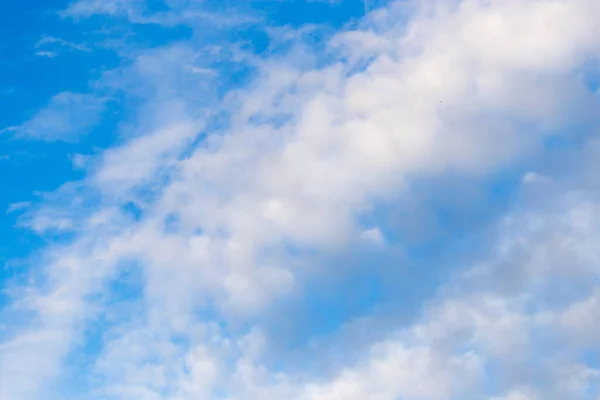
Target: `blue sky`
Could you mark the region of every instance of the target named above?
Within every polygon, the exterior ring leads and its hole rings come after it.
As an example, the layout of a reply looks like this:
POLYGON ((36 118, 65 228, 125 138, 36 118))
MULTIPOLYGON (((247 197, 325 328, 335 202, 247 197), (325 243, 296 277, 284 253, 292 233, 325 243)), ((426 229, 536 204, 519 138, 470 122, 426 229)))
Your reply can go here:
POLYGON ((182 0, 76 0, 13 2, 0 7, 0 283, 0 398, 9 400, 96 399, 114 400, 277 399, 306 400, 600 399, 599 326, 600 188, 595 172, 598 166, 600 5, 590 0, 483 1, 309 0, 196 1, 182 0))

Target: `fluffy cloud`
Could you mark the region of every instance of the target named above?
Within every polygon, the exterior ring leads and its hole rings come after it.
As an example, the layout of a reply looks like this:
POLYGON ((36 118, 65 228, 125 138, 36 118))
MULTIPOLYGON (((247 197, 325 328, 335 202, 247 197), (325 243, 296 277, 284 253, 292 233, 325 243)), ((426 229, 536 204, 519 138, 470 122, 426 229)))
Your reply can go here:
MULTIPOLYGON (((595 50, 594 36, 581 35, 580 25, 589 24, 585 32, 595 29, 589 15, 596 15, 593 3, 532 2, 524 11, 511 2, 485 6, 469 1, 453 10, 436 9, 425 15, 419 13, 407 26, 390 28, 379 35, 390 43, 388 52, 379 53, 364 70, 348 75, 354 66, 337 63, 319 70, 297 70, 279 62, 268 62, 256 87, 235 94, 231 128, 225 135, 209 137, 205 145, 178 166, 178 171, 154 207, 156 214, 137 234, 147 235, 143 242, 161 241, 177 246, 179 255, 196 253, 190 241, 207 243, 206 260, 222 260, 199 263, 190 260, 190 265, 206 265, 209 285, 228 306, 245 308, 269 301, 269 293, 288 286, 291 278, 283 260, 259 261, 261 249, 287 244, 320 251, 347 245, 359 232, 355 217, 368 211, 372 201, 383 201, 400 193, 407 179, 450 171, 471 175, 484 173, 515 162, 539 145, 541 140, 595 109, 595 99, 572 73, 573 60, 583 60, 595 50), (487 18, 498 21, 498 31, 515 45, 492 52, 474 39, 489 36, 488 25, 477 25, 487 18), (181 220, 179 236, 164 238, 160 220, 174 214, 181 220), (527 61, 531 50, 522 43, 538 35, 554 45, 542 44, 535 61, 527 61), (531 14, 531 23, 518 25, 513 17, 518 12, 531 14), (561 31, 560 39, 553 37, 556 23, 578 27, 561 31), (530 32, 531 26, 549 27, 547 32, 530 32), (193 236, 200 229, 202 236, 193 236)), ((150 249, 142 251, 151 265, 162 257, 150 249)))
MULTIPOLYGON (((288 398, 307 399, 437 399, 466 398, 529 399, 595 398, 600 380, 600 369, 577 358, 583 351, 598 351, 598 342, 579 335, 593 332, 598 311, 597 292, 597 231, 598 204, 577 196, 567 196, 555 204, 551 212, 521 212, 510 215, 498 224, 494 254, 462 272, 440 290, 437 297, 416 322, 407 327, 388 334, 388 338, 372 345, 353 366, 344 368, 329 379, 319 378, 315 381, 290 383, 288 398)), ((234 398, 247 399, 264 398, 266 392, 256 392, 253 383, 234 398)))
MULTIPOLYGON (((129 74, 150 88, 139 122, 149 132, 103 154, 82 186, 99 198, 98 207, 79 215, 77 206, 86 202, 77 196, 70 203, 74 244, 47 252, 45 283, 18 291, 9 314, 23 308, 36 314, 30 326, 20 329, 0 349, 3 365, 10 365, 4 389, 10 399, 37 398, 74 345, 85 339, 77 330, 104 320, 102 349, 89 373, 99 378, 98 395, 116 399, 285 398, 302 400, 497 398, 501 399, 586 398, 597 386, 598 371, 577 357, 583 351, 598 346, 591 334, 595 321, 584 317, 598 312, 595 279, 597 205, 591 198, 567 196, 550 213, 531 211, 508 217, 495 237, 497 250, 478 265, 467 267, 438 293, 413 325, 392 330, 358 357, 320 378, 308 371, 271 370, 264 353, 269 343, 260 320, 277 303, 301 293, 314 262, 357 246, 366 237, 384 244, 386 231, 360 223, 376 204, 388 204, 411 193, 411 184, 449 173, 480 180, 507 168, 526 164, 527 158, 542 153, 545 138, 569 134, 574 125, 587 129, 597 114, 597 100, 577 73, 599 53, 600 4, 589 0, 394 2, 366 16, 357 28, 340 33, 327 42, 330 61, 322 66, 320 51, 302 49, 303 63, 293 55, 255 60, 258 77, 248 86, 230 93, 208 113, 193 109, 199 102, 192 92, 166 84, 188 79, 191 58, 177 47, 141 55, 129 74), (199 132, 220 111, 228 116, 227 127, 195 144, 199 132), (140 273, 127 299, 114 286, 128 267, 140 273), (130 218, 123 210, 124 203, 134 204, 140 215, 130 218), (24 362, 36 357, 35 369, 26 370, 24 362)), ((57 115, 43 110, 26 131, 65 133, 80 128, 69 111, 57 115)), ((97 3, 86 1, 71 6, 81 14, 129 12, 132 2, 97 3)), ((73 96, 58 95, 51 104, 68 104, 73 96)), ((56 210, 41 209, 38 218, 45 222, 56 210)))

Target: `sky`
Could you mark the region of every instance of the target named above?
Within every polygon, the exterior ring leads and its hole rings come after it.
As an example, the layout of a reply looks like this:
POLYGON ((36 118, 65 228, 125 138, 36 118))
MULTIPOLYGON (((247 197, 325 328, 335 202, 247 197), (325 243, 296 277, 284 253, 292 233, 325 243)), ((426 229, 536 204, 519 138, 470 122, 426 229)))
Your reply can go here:
POLYGON ((529 400, 600 399, 600 179, 600 2, 591 0, 26 0, 3 2, 0 9, 0 396, 4 400, 529 400))

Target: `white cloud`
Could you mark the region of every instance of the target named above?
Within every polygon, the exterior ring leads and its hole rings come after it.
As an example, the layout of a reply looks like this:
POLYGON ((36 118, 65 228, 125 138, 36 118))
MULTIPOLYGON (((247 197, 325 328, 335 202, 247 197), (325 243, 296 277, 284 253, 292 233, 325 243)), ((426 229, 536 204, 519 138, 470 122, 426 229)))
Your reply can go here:
POLYGON ((374 228, 363 231, 361 234, 361 237, 368 242, 380 246, 385 244, 385 238, 379 228, 374 228))
POLYGON ((498 397, 494 397, 490 400, 535 400, 539 398, 539 397, 531 394, 526 391, 516 390, 511 390, 507 395, 498 397))
MULTIPOLYGON (((575 332, 595 332, 591 324, 580 331, 571 331, 572 324, 565 326, 564 321, 572 321, 576 324, 589 324, 598 310, 591 308, 579 313, 580 305, 596 304, 596 291, 590 289, 598 264, 588 258, 590 251, 597 255, 598 229, 591 232, 579 224, 572 210, 582 207, 591 226, 596 224, 598 205, 590 208, 586 200, 565 206, 557 206, 553 213, 536 214, 535 210, 513 216, 509 229, 501 229, 498 236, 496 253, 481 266, 476 265, 440 290, 436 299, 418 321, 408 327, 389 334, 389 338, 373 345, 370 351, 351 367, 345 367, 330 379, 319 377, 309 382, 290 384, 294 399, 358 399, 367 398, 393 400, 398 398, 421 399, 479 398, 508 399, 539 399, 588 398, 589 389, 600 383, 600 371, 577 361, 578 354, 585 350, 599 349, 597 341, 589 343, 575 332), (518 289, 509 290, 501 283, 509 274, 519 271, 518 289), (562 286, 575 296, 567 300, 561 299, 554 286, 557 278, 562 286), (562 264, 548 264, 548 260, 570 259, 569 276, 561 275, 562 264), (581 235, 589 239, 585 245, 574 247, 559 244, 578 240, 581 235), (496 389, 486 388, 484 383, 488 376, 496 382, 496 389), (552 336, 560 338, 560 347, 552 341, 552 336), (511 243, 508 249, 503 245, 507 240, 511 243), (546 256, 541 260, 538 255, 543 252, 546 256), (566 338, 563 333, 576 333, 566 338), (544 270, 544 274, 538 277, 537 272, 544 270), (554 310, 565 310, 555 315, 554 310)), ((257 399, 262 397, 248 395, 253 389, 231 398, 257 399)))
POLYGON ((393 342, 376 345, 374 354, 371 359, 367 359, 365 365, 344 372, 332 382, 325 385, 308 386, 304 395, 300 397, 312 400, 349 400, 369 398, 383 400, 399 398, 422 399, 448 399, 464 390, 472 382, 476 382, 481 374, 481 363, 476 354, 467 354, 451 357, 445 357, 426 347, 415 347, 405 348, 402 344, 393 342))
POLYGON ((28 138, 50 141, 73 141, 85 134, 100 120, 105 104, 105 100, 94 95, 69 92, 64 92, 56 95, 51 98, 47 105, 30 118, 31 119, 15 129, 17 135, 28 138))
POLYGON ((74 154, 71 158, 73 167, 76 169, 82 169, 85 167, 86 163, 89 159, 89 156, 82 154, 74 154))
POLYGON ((57 54, 56 52, 48 51, 37 51, 35 54, 38 56, 42 57, 53 58, 57 56, 57 54))
MULTIPOLYGON (((451 171, 467 176, 484 176, 531 155, 545 136, 595 112, 595 101, 572 72, 597 53, 600 42, 600 13, 597 2, 582 0, 547 0, 488 2, 467 0, 460 2, 415 2, 411 20, 404 25, 405 6, 398 2, 367 17, 359 31, 339 35, 330 43, 340 51, 340 61, 321 68, 293 65, 289 58, 260 61, 258 78, 251 86, 227 96, 221 107, 231 115, 231 126, 223 133, 210 135, 182 162, 178 157, 203 125, 202 113, 185 103, 189 98, 169 85, 191 64, 185 51, 151 51, 165 63, 143 54, 133 70, 152 94, 140 117, 148 134, 105 152, 87 182, 101 198, 101 208, 80 223, 76 243, 57 253, 48 264, 49 279, 40 295, 35 290, 21 301, 39 313, 39 322, 1 348, 2 362, 17 366, 7 376, 9 398, 33 399, 77 338, 76 329, 95 314, 87 296, 99 292, 124 260, 134 260, 143 267, 142 293, 132 302, 144 310, 135 321, 116 322, 95 367, 104 393, 119 399, 182 399, 214 396, 225 389, 231 399, 285 398, 302 400, 357 399, 443 399, 481 395, 534 398, 524 387, 544 382, 530 391, 546 398, 581 398, 583 385, 596 373, 576 362, 570 349, 556 352, 546 347, 540 370, 531 370, 525 363, 542 342, 533 340, 540 330, 564 328, 567 346, 581 346, 581 314, 597 306, 582 289, 576 298, 560 299, 565 314, 544 302, 556 279, 573 288, 584 288, 594 270, 597 244, 594 202, 567 199, 563 213, 519 216, 507 221, 507 234, 499 236, 498 254, 485 265, 476 266, 456 282, 458 295, 450 284, 413 326, 393 332, 357 361, 323 378, 270 372, 260 361, 261 335, 238 338, 235 330, 227 333, 212 318, 231 325, 260 317, 272 304, 302 289, 306 263, 302 251, 327 255, 352 246, 364 230, 357 217, 409 190, 408 182, 451 171), (132 198, 144 204, 144 215, 140 223, 127 222, 113 200, 125 201, 137 189, 151 187, 151 196, 132 198), (503 386, 500 393, 485 393, 480 384, 492 367, 500 370, 503 386), (18 366, 41 353, 39 366, 25 374, 18 366), (30 331, 40 333, 35 347, 18 346, 30 331), (165 230, 165 221, 175 215, 178 223, 174 231, 165 230), (190 343, 179 346, 170 338, 181 335, 190 343), (169 173, 167 183, 155 181, 166 169, 169 173), (199 310, 218 315, 199 319, 199 310), (301 255, 288 254, 290 246, 301 255)), ((85 127, 69 110, 74 94, 62 94, 21 129, 54 138, 85 127)), ((73 5, 79 15, 129 13, 130 2, 85 2, 73 5)), ((44 231, 46 218, 55 216, 42 209, 38 219, 44 231)))
POLYGON ((62 12, 63 16, 78 20, 98 16, 105 16, 115 18, 123 18, 134 24, 157 24, 167 26, 186 24, 198 25, 203 24, 205 29, 209 26, 214 27, 236 27, 242 24, 252 24, 260 21, 257 17, 250 15, 251 9, 246 8, 244 13, 238 12, 235 8, 224 6, 225 12, 217 12, 208 8, 205 2, 196 2, 169 0, 163 2, 164 10, 158 11, 152 11, 145 0, 77 0, 72 2, 67 9, 62 12))
POLYGON ((6 211, 7 214, 12 213, 17 211, 22 210, 30 206, 31 204, 31 202, 16 202, 18 203, 13 203, 9 205, 6 211))
POLYGON ((58 55, 58 54, 61 49, 65 49, 73 51, 75 50, 80 51, 88 52, 91 50, 83 44, 79 44, 62 39, 50 36, 43 36, 34 46, 36 50, 36 55, 48 57, 52 58, 58 55))
MULTIPOLYGON (((381 35, 394 42, 391 51, 379 55, 366 70, 345 78, 345 67, 336 65, 315 71, 299 71, 280 64, 267 64, 267 73, 257 87, 239 95, 241 105, 229 135, 208 140, 219 143, 200 150, 181 164, 177 179, 164 193, 156 208, 162 214, 178 212, 190 230, 201 228, 212 244, 210 252, 230 254, 232 248, 243 251, 242 259, 232 259, 219 268, 224 292, 230 306, 254 304, 248 297, 256 279, 246 275, 255 251, 283 240, 305 246, 323 249, 345 244, 357 232, 353 216, 367 210, 369 199, 383 199, 397 192, 409 175, 434 173, 449 169, 475 175, 499 167, 522 155, 544 135, 545 129, 558 126, 565 119, 555 120, 568 103, 592 104, 586 93, 570 75, 571 61, 563 63, 558 60, 583 58, 593 47, 588 36, 581 38, 578 28, 556 40, 558 48, 549 49, 529 64, 510 54, 529 49, 499 48, 507 55, 501 57, 472 42, 472 38, 488 36, 487 28, 470 22, 483 18, 496 18, 506 35, 511 34, 515 38, 506 41, 521 44, 517 37, 538 35, 552 43, 554 32, 530 32, 530 25, 515 25, 511 15, 517 11, 515 3, 485 7, 469 2, 453 13, 441 13, 433 20, 417 17, 408 28, 408 36, 397 35, 394 30, 381 35), (267 121, 279 115, 291 117, 283 126, 247 124, 248 120, 258 115, 267 121), (526 132, 508 122, 510 118, 540 126, 526 132), (218 232, 228 235, 230 239, 214 241, 218 232), (580 40, 583 44, 575 46, 568 40, 580 40), (488 86, 494 80, 498 86, 488 86)), ((547 25, 545 18, 555 18, 554 3, 534 2, 518 12, 531 12, 541 29, 547 25)), ((581 24, 589 23, 588 4, 565 3, 560 15, 567 20, 581 18, 581 24)))
POLYGON ((64 14, 67 16, 78 17, 89 17, 97 14, 120 15, 122 14, 126 16, 132 14, 137 10, 145 6, 145 1, 133 0, 85 0, 81 1, 73 1, 64 14))

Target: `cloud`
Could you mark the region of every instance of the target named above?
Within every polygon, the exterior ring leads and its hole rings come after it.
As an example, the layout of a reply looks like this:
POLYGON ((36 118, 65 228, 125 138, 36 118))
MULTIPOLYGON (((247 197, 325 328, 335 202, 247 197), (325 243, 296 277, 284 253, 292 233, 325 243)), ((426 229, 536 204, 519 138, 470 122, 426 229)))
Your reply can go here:
POLYGON ((241 356, 224 386, 233 391, 230 398, 256 399, 283 396, 287 398, 307 400, 362 399, 367 397, 377 399, 447 399, 456 398, 533 399, 592 398, 600 379, 600 370, 579 360, 577 355, 584 351, 597 351, 598 342, 583 341, 577 332, 594 332, 592 315, 598 313, 595 284, 598 231, 594 228, 599 205, 579 195, 566 195, 556 202, 551 213, 528 211, 509 215, 498 223, 494 252, 484 259, 464 270, 443 287, 418 320, 406 327, 388 333, 386 338, 360 351, 358 360, 328 377, 318 376, 305 381, 294 376, 272 375, 273 381, 265 382, 262 367, 241 356), (563 322, 572 316, 579 324, 587 324, 583 330, 572 330, 572 325, 563 322), (557 291, 557 281, 571 296, 565 299, 557 291), (591 306, 574 316, 573 309, 591 306), (493 378, 493 388, 485 383, 493 378))
POLYGON ((57 56, 60 51, 64 49, 72 51, 81 51, 88 52, 91 50, 83 44, 79 44, 62 39, 50 36, 44 36, 34 46, 36 50, 36 55, 46 57, 52 58, 57 56))
POLYGON ((110 0, 106 1, 94 0, 73 1, 64 14, 67 16, 80 17, 89 17, 96 14, 121 15, 132 15, 135 11, 141 7, 144 7, 144 1, 120 0, 110 0))
POLYGON ((49 141, 75 141, 80 137, 88 133, 91 128, 100 120, 105 104, 105 99, 96 96, 91 94, 85 94, 69 92, 62 92, 52 97, 46 106, 33 115, 31 119, 15 129, 16 134, 21 137, 25 138, 49 141))
POLYGON ((57 53, 56 52, 48 51, 37 51, 35 54, 38 56, 43 57, 52 58, 56 57, 57 53))
MULTIPOLYGON (((15 326, 14 337, 0 347, 2 363, 8 365, 8 398, 35 399, 84 338, 81 327, 95 327, 103 337, 98 356, 86 372, 100 383, 91 392, 108 398, 137 399, 229 398, 236 399, 285 398, 303 400, 371 398, 377 399, 522 398, 582 398, 597 378, 597 371, 576 356, 594 344, 581 317, 597 306, 592 287, 596 257, 596 204, 582 196, 559 197, 553 213, 531 211, 508 216, 495 237, 494 251, 478 264, 466 266, 429 302, 412 325, 394 328, 352 360, 346 359, 323 375, 290 367, 271 368, 264 353, 269 349, 268 316, 278 305, 301 295, 318 266, 345 274, 344 266, 327 264, 328 257, 353 249, 366 236, 381 243, 386 233, 362 223, 378 204, 390 204, 411 193, 412 185, 451 173, 469 179, 488 179, 510 167, 530 171, 529 157, 543 157, 543 140, 558 133, 569 135, 574 124, 592 132, 598 101, 573 72, 598 55, 600 14, 597 3, 588 0, 487 2, 468 0, 460 2, 398 2, 372 12, 355 29, 336 35, 328 44, 328 57, 307 46, 288 56, 255 58, 256 77, 249 85, 229 93, 218 104, 203 100, 196 87, 212 77, 190 73, 190 53, 179 45, 147 51, 119 78, 132 97, 142 98, 136 133, 130 140, 101 154, 79 191, 58 193, 58 202, 39 209, 30 226, 39 231, 59 227, 75 234, 71 244, 50 248, 44 258, 45 280, 17 291, 10 312, 34 312, 31 324, 15 326), (126 296, 116 288, 126 268, 138 272, 126 296), (222 113, 226 122, 215 132, 207 128, 222 113), (134 218, 122 209, 127 205, 136 209, 134 218), (559 283, 567 287, 566 294, 556 290, 559 283), (36 356, 35 368, 24 368, 36 356)), ((55 139, 87 127, 98 117, 98 104, 82 95, 61 94, 20 130, 55 139), (70 111, 83 103, 94 111, 70 111)), ((87 1, 72 5, 79 15, 132 13, 138 3, 87 1)))
POLYGON ((191 2, 174 0, 154 3, 160 5, 159 10, 153 10, 149 3, 144 0, 78 0, 71 3, 68 8, 61 13, 64 17, 68 17, 77 20, 100 16, 124 19, 134 24, 153 24, 167 26, 186 25, 190 24, 197 26, 203 22, 207 26, 229 27, 236 28, 243 24, 254 24, 262 20, 253 15, 253 8, 244 7, 244 12, 239 12, 236 8, 223 5, 221 9, 216 10, 205 2, 191 2))
POLYGON ((7 214, 10 213, 21 210, 30 206, 32 204, 29 202, 17 202, 19 203, 14 203, 10 204, 6 211, 7 214))
POLYGON ((378 399, 447 399, 454 398, 535 399, 590 398, 586 394, 600 382, 600 370, 579 360, 577 355, 582 351, 598 349, 593 326, 598 304, 595 284, 598 233, 597 229, 598 205, 577 194, 567 194, 554 204, 551 212, 524 211, 506 215, 498 224, 493 253, 463 271, 442 287, 418 320, 406 327, 386 333, 386 338, 360 350, 358 359, 329 376, 313 376, 309 378, 268 371, 260 362, 264 339, 259 331, 252 331, 234 344, 215 325, 197 324, 198 344, 181 355, 165 338, 148 338, 148 332, 164 332, 157 326, 128 333, 111 343, 111 351, 105 353, 98 366, 121 384, 112 387, 117 398, 153 398, 166 390, 176 398, 199 396, 210 397, 214 391, 227 390, 230 399, 288 398, 302 400, 361 399, 367 397, 378 399), (147 352, 134 350, 140 345, 157 347, 150 350, 151 358, 160 357, 156 364, 138 359, 147 352), (222 364, 232 351, 238 354, 231 363, 222 364), (566 291, 568 298, 557 292, 557 281, 566 291), (486 379, 495 379, 493 388, 486 384, 486 379), (181 368, 189 372, 183 375, 176 373, 181 368), (119 364, 127 369, 114 371, 119 364), (136 355, 126 355, 133 350, 136 355))
MULTIPOLYGON (((240 256, 217 269, 222 276, 210 284, 213 290, 220 286, 227 306, 244 308, 270 301, 266 294, 288 284, 289 271, 275 267, 264 272, 276 278, 269 289, 262 287, 265 277, 250 267, 257 251, 263 247, 289 242, 301 247, 323 250, 346 245, 360 231, 353 218, 368 209, 368 199, 384 199, 397 193, 409 176, 441 173, 449 169, 471 176, 491 171, 525 155, 546 135, 579 115, 579 110, 593 107, 592 97, 569 76, 571 65, 559 63, 554 55, 544 55, 532 65, 517 57, 500 57, 471 43, 469 38, 485 36, 487 27, 475 32, 468 22, 491 16, 502 21, 512 21, 513 5, 487 8, 465 7, 450 15, 442 14, 433 26, 428 18, 414 20, 409 32, 423 30, 422 34, 396 37, 395 30, 388 34, 388 40, 395 40, 392 53, 385 53, 373 61, 366 70, 345 78, 346 69, 338 64, 318 70, 305 71, 277 63, 266 65, 264 78, 251 90, 238 93, 233 101, 241 105, 234 115, 230 133, 207 141, 207 148, 201 148, 181 164, 177 179, 167 188, 155 207, 162 217, 175 212, 186 222, 188 233, 200 228, 205 232, 203 240, 210 240, 210 253, 229 254, 229 245, 240 250, 240 256), (583 106, 558 119, 569 103, 579 103, 583 106), (523 130, 511 118, 536 128, 523 130), (398 53, 404 48, 414 56, 401 58, 398 53), (543 78, 539 77, 539 70, 550 70, 543 78)), ((581 46, 572 45, 567 34, 556 40, 558 46, 550 52, 563 52, 565 61, 580 58, 575 49, 594 48, 585 37, 581 46)), ((532 3, 532 13, 544 27, 546 15, 554 16, 552 3, 532 3)), ((585 16, 577 6, 561 8, 561 15, 567 19, 585 16)), ((532 35, 528 26, 517 27, 505 27, 514 37, 532 35)), ((151 234, 159 241, 163 233, 155 231, 151 234)), ((530 51, 510 48, 506 53, 530 51)), ((577 39, 580 31, 574 28, 573 35, 577 39)))

